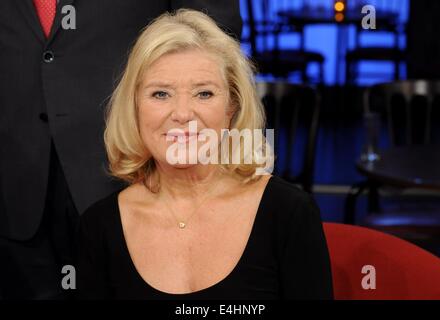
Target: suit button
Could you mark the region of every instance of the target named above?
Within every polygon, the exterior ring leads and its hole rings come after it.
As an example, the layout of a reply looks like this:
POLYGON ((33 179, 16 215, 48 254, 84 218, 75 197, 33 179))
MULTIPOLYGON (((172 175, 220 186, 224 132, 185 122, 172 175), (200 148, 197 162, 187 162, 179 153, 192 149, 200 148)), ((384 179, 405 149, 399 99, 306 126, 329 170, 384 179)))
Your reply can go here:
POLYGON ((43 59, 45 63, 51 63, 54 59, 54 53, 52 51, 48 50, 43 53, 43 59))
POLYGON ((48 115, 45 113, 40 113, 39 116, 40 120, 42 120, 42 121, 47 123, 48 121, 48 115))

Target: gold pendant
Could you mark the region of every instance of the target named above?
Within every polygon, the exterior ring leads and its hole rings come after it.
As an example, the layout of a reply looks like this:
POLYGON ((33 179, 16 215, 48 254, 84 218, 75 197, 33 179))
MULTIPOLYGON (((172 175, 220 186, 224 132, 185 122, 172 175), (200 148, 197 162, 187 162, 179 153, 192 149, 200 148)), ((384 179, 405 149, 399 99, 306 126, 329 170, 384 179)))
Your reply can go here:
POLYGON ((179 222, 179 227, 180 229, 184 229, 186 226, 187 225, 183 222, 179 222))

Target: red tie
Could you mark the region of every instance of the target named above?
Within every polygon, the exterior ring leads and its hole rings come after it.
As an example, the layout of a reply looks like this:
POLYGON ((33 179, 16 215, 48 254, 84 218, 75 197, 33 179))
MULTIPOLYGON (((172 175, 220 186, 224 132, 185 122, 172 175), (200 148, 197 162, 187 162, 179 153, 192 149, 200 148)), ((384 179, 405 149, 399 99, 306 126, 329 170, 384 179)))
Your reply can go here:
POLYGON ((56 11, 56 1, 58 0, 33 0, 34 5, 36 9, 42 28, 47 39, 48 35, 49 36, 55 15, 56 11))

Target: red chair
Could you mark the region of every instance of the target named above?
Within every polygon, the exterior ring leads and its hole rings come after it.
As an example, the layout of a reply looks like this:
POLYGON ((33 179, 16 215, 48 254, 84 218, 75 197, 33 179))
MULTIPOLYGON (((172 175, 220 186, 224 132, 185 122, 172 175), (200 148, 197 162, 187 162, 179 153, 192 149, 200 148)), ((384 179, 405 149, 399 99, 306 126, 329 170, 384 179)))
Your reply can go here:
POLYGON ((332 270, 335 300, 364 300, 407 299, 411 300, 432 299, 440 299, 440 259, 432 254, 408 242, 387 234, 362 227, 333 223, 324 223, 324 229, 329 249, 332 270), (375 289, 370 288, 374 285, 375 278, 375 289))

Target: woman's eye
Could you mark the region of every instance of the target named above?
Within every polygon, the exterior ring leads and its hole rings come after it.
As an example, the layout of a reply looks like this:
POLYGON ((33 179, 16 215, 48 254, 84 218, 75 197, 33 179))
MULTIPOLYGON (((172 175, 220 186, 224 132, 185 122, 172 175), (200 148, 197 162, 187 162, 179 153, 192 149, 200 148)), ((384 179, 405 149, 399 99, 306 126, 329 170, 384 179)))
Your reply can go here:
POLYGON ((163 91, 157 91, 153 93, 152 96, 159 99, 164 99, 168 97, 168 93, 163 91))
POLYGON ((199 93, 198 92, 198 96, 202 99, 208 99, 213 96, 213 93, 210 91, 203 91, 199 93))

